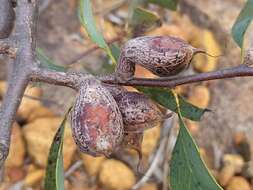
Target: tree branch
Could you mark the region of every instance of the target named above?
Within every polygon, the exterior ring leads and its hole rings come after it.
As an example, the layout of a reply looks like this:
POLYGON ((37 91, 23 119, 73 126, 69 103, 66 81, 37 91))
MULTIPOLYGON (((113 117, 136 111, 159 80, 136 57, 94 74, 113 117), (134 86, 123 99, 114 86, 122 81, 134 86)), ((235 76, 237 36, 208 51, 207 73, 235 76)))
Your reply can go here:
MULTIPOLYGON (((137 86, 158 87, 162 87, 173 88, 180 85, 194 83, 196 82, 212 80, 229 78, 253 76, 253 68, 243 64, 238 66, 226 69, 223 69, 215 71, 192 75, 181 77, 175 79, 167 78, 168 77, 154 79, 140 78, 135 78, 129 81, 124 82, 120 82, 116 81, 114 75, 100 76, 96 77, 104 83, 119 85, 130 86, 137 86)), ((68 73, 62 72, 52 71, 44 69, 36 69, 31 76, 31 80, 35 82, 43 82, 56 85, 65 86, 72 88, 77 90, 81 81, 83 81, 87 76, 87 74, 76 73, 72 72, 68 73)))
MULTIPOLYGON (((34 66, 35 32, 36 33, 35 26, 36 28, 37 12, 37 0, 19 0, 16 10, 17 19, 16 20, 16 29, 14 34, 17 39, 17 49, 16 58, 12 65, 12 70, 11 75, 8 82, 9 85, 2 105, 0 109, 0 165, 1 167, 8 154, 10 141, 11 127, 15 117, 18 107, 19 106, 24 93, 24 91, 29 81, 29 75, 31 71, 32 66, 34 66)), ((0 14, 3 14, 2 11, 0 14)), ((10 0, 4 0, 9 1, 10 0)))

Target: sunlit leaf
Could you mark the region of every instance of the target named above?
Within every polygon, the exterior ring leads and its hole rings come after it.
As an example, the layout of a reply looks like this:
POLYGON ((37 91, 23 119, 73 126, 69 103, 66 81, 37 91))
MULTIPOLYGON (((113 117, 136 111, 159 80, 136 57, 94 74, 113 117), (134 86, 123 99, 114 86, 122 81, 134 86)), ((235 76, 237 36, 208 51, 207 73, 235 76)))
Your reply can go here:
POLYGON ((65 117, 56 133, 50 149, 47 166, 46 171, 45 185, 45 189, 56 190, 64 190, 64 176, 63 163, 63 159, 62 150, 63 146, 64 130, 67 117, 68 114, 66 114, 65 117))
POLYGON ((150 3, 151 3, 159 5, 168 9, 175 10, 176 10, 178 2, 178 0, 146 0, 150 3))
POLYGON ((49 70, 61 71, 65 71, 68 69, 64 67, 59 65, 55 64, 53 60, 52 61, 49 57, 48 58, 45 54, 42 49, 38 48, 36 50, 37 58, 39 59, 40 63, 39 67, 44 68, 51 69, 49 70))
MULTIPOLYGON (((163 106, 172 111, 176 112, 177 110, 177 105, 173 94, 172 91, 166 89, 160 88, 154 88, 142 87, 138 87, 138 90, 141 91, 154 100, 163 106)), ((180 107, 181 111, 183 117, 196 121, 199 121, 205 112, 209 110, 207 109, 203 109, 193 105, 188 102, 182 97, 179 96, 180 107)))
POLYGON ((248 0, 244 7, 241 11, 237 19, 232 28, 232 35, 236 43, 243 49, 243 47, 244 35, 250 23, 253 18, 253 0, 248 0))
POLYGON ((155 13, 143 8, 138 7, 134 9, 132 17, 130 24, 131 27, 133 31, 135 37, 136 36, 139 34, 141 34, 146 31, 150 29, 161 25, 162 24, 161 21, 160 17, 155 13))
POLYGON ((93 16, 91 2, 90 0, 80 0, 79 11, 79 16, 81 23, 86 30, 88 34, 92 41, 98 45, 98 46, 106 51, 108 55, 111 59, 113 63, 116 63, 116 61, 112 54, 112 53, 109 47, 104 39, 103 35, 98 30, 96 26, 96 23, 93 16))
POLYGON ((190 134, 184 124, 180 111, 178 115, 179 119, 180 128, 176 143, 176 144, 173 150, 172 157, 170 165, 170 182, 172 190, 223 190, 217 183, 212 175, 211 175, 202 159, 201 160, 200 154, 198 148, 190 134))

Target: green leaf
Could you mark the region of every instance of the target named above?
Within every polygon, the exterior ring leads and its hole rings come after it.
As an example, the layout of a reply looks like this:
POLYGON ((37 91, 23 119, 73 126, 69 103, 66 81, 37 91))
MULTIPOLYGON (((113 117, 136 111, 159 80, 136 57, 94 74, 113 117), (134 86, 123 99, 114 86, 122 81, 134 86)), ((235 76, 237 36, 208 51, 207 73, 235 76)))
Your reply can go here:
POLYGON ((64 67, 59 65, 55 64, 53 60, 52 60, 46 56, 42 49, 38 48, 36 50, 37 58, 39 59, 40 63, 39 67, 44 68, 46 68, 51 70, 60 71, 65 71, 68 69, 64 67))
POLYGON ((162 23, 160 17, 155 13, 143 8, 138 7, 134 9, 132 17, 130 24, 130 25, 133 29, 133 33, 136 34, 142 33, 152 28, 159 26, 161 26, 162 23))
POLYGON ((90 0, 80 0, 79 11, 79 16, 81 23, 86 30, 88 34, 92 41, 98 45, 98 46, 106 51, 108 55, 111 59, 114 64, 116 64, 116 61, 112 54, 110 49, 106 42, 105 41, 103 36, 98 30, 96 26, 96 23, 93 17, 92 8, 90 0))
MULTIPOLYGON (((167 108, 172 111, 177 112, 177 105, 173 94, 171 90, 160 88, 155 88, 141 87, 136 88, 163 106, 167 108)), ((199 108, 193 105, 186 101, 183 97, 179 96, 180 109, 181 109, 182 116, 187 118, 191 120, 198 121, 200 120, 203 114, 207 111, 209 111, 210 110, 206 109, 199 108)))
POLYGON ((248 0, 244 7, 241 11, 237 19, 232 28, 232 35, 236 43, 243 49, 243 45, 244 35, 250 23, 253 18, 253 0, 248 0))
POLYGON ((65 125, 69 111, 65 116, 65 117, 56 133, 50 149, 47 166, 46 171, 45 185, 45 189, 56 190, 64 190, 64 177, 63 162, 63 158, 62 151, 63 145, 64 131, 65 125))
POLYGON ((190 134, 185 126, 180 111, 178 115, 179 119, 180 128, 176 143, 176 144, 173 150, 170 168, 170 182, 172 190, 223 190, 217 183, 212 175, 211 175, 202 159, 201 160, 200 154, 198 148, 190 134))
POLYGON ((178 0, 146 0, 150 3, 156 4, 171 10, 176 10, 177 8, 178 0))
POLYGON ((110 48, 113 56, 117 62, 118 62, 118 61, 120 54, 120 50, 119 46, 113 43, 113 44, 110 45, 110 48))

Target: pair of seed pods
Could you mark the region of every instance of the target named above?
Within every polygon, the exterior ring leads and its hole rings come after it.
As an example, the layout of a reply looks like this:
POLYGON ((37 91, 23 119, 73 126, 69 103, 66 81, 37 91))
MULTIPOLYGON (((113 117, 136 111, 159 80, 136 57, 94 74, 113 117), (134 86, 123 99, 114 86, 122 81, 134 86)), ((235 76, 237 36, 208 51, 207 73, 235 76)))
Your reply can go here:
MULTIPOLYGON (((71 114, 73 136, 77 145, 81 151, 94 156, 104 155, 108 156, 123 146, 129 146, 136 149, 140 154, 140 146, 142 139, 142 134, 143 130, 154 126, 166 117, 155 103, 144 95, 137 92, 129 92, 119 86, 106 85, 94 78, 90 78, 83 82, 80 87, 76 101, 71 114)), ((135 64, 139 64, 159 76, 166 77, 175 75, 187 68, 193 56, 197 53, 205 52, 191 46, 179 38, 167 36, 160 36, 150 37, 146 36, 130 40, 122 47, 120 57, 116 69, 116 79, 119 81, 125 81, 129 80, 134 76, 135 64)))

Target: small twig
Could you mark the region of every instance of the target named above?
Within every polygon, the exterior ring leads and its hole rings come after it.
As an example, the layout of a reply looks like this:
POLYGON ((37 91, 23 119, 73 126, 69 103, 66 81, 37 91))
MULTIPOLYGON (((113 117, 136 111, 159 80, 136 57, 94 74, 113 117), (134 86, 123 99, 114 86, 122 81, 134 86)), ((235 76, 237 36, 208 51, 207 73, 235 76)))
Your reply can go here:
POLYGON ((115 10, 119 8, 125 3, 126 3, 126 0, 119 0, 117 1, 113 4, 108 7, 101 9, 98 10, 93 13, 95 14, 102 15, 104 16, 115 10))
POLYGON ((161 136, 160 144, 158 149, 157 150, 153 160, 149 168, 140 180, 134 185, 132 189, 134 190, 138 189, 142 186, 150 179, 154 172, 157 168, 161 160, 165 148, 168 140, 169 134, 173 125, 173 117, 170 118, 169 118, 165 121, 166 123, 166 125, 161 136))
POLYGON ((133 187, 132 189, 134 190, 138 189, 149 180, 152 175, 154 171, 157 167, 159 163, 160 159, 160 157, 164 149, 166 141, 165 139, 162 139, 159 147, 157 150, 156 155, 152 162, 152 163, 149 168, 145 174, 141 179, 141 180, 136 183, 133 187))
MULTIPOLYGON (((96 45, 94 45, 88 49, 84 52, 78 55, 74 58, 68 62, 65 63, 65 65, 71 65, 76 63, 82 59, 86 56, 88 55, 94 51, 98 50, 99 48, 100 50, 100 47, 96 45)), ((107 41, 107 44, 111 44, 113 43, 121 40, 125 34, 126 33, 122 33, 120 34, 119 34, 114 38, 110 40, 107 41)))
POLYGON ((76 162, 65 172, 64 177, 67 178, 75 171, 83 165, 83 162, 80 160, 79 160, 76 162))
POLYGON ((63 105, 55 101, 40 97, 36 97, 24 94, 24 98, 25 97, 29 99, 45 103, 46 104, 53 104, 59 106, 63 106, 63 105))

